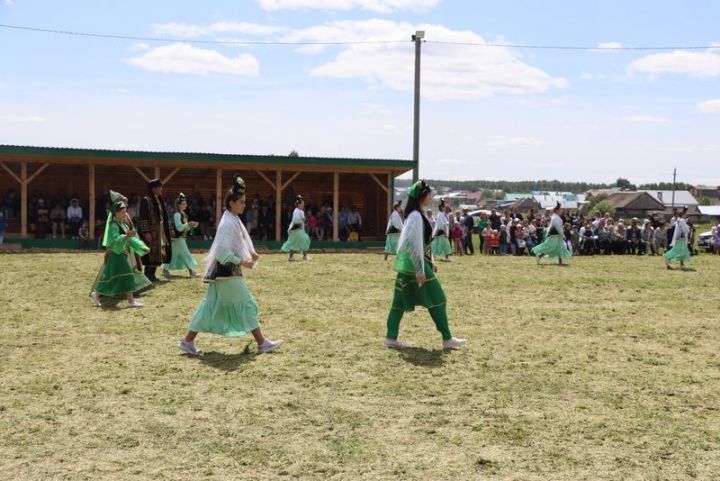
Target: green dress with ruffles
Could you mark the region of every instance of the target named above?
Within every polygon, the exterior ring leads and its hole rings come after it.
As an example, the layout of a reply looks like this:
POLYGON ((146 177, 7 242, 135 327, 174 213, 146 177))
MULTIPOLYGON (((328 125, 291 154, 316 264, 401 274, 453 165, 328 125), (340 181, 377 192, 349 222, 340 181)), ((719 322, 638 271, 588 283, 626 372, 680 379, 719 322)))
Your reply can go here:
POLYGON ((128 232, 132 229, 122 221, 113 220, 109 224, 107 239, 107 255, 102 274, 94 290, 103 296, 112 296, 134 292, 151 285, 150 281, 142 272, 135 268, 131 262, 130 257, 136 255, 143 256, 149 252, 148 246, 136 236, 128 237, 128 232))

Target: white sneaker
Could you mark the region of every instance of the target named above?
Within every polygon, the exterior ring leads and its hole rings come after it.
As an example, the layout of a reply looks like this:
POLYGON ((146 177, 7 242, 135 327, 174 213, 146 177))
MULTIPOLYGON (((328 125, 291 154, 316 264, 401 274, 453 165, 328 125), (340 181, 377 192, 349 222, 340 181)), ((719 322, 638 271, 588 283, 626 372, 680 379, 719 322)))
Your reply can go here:
POLYGON ((395 339, 386 338, 384 342, 384 347, 390 349, 403 349, 408 347, 408 345, 399 341, 395 339))
POLYGON ((169 271, 170 270, 164 269, 162 271, 162 276, 168 279, 172 276, 171 275, 169 271))
POLYGON ((311 261, 312 259, 312 257, 308 255, 303 257, 303 261, 311 261))
POLYGON ((139 302, 135 300, 135 301, 132 302, 128 302, 127 307, 128 308, 139 308, 144 307, 144 304, 139 302))
POLYGON ((200 355, 201 351, 197 349, 194 342, 189 342, 181 339, 178 344, 178 348, 184 352, 191 355, 195 356, 200 355))
POLYGON ((193 270, 191 270, 189 275, 191 279, 192 278, 197 278, 198 276, 198 274, 193 270))
POLYGON ((266 338, 264 342, 258 347, 260 353, 268 353, 273 351, 280 347, 284 342, 283 340, 271 340, 266 338))
POLYGON ((95 291, 94 291, 90 294, 90 298, 96 307, 100 307, 102 306, 99 298, 99 294, 95 291))
POLYGON ((446 349, 454 349, 463 345, 467 343, 466 339, 452 337, 451 339, 443 341, 443 348, 446 349))

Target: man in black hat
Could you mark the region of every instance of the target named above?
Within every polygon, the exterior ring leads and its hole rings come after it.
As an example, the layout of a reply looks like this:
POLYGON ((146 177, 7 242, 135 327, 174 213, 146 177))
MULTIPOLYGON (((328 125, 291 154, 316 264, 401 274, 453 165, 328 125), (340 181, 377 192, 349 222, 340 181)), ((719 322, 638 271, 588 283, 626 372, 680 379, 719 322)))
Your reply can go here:
POLYGON ((172 255, 171 244, 174 228, 170 225, 164 202, 162 198, 163 184, 159 179, 154 179, 148 182, 148 195, 141 200, 139 212, 139 229, 143 239, 150 248, 150 252, 141 259, 145 267, 145 276, 153 282, 158 280, 155 273, 158 265, 170 262, 172 255))

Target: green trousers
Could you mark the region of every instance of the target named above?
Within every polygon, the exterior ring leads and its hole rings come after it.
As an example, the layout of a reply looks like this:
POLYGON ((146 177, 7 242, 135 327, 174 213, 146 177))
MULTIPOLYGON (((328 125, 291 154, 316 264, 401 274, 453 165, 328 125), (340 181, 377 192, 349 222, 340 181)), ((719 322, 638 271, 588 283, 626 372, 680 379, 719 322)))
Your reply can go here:
POLYGON ((387 339, 397 339, 401 319, 406 311, 413 311, 418 304, 428 309, 437 329, 441 334, 444 341, 452 337, 449 327, 446 309, 446 298, 439 281, 432 271, 431 266, 425 265, 426 282, 422 286, 418 286, 415 276, 411 274, 398 273, 394 293, 392 305, 387 320, 387 339))

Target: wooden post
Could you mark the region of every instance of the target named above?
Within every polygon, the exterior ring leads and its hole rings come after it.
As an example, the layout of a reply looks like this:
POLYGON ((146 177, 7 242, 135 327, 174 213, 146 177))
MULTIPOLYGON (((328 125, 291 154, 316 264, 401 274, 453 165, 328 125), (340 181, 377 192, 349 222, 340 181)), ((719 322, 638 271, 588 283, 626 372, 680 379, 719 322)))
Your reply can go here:
POLYGON ((89 239, 94 241, 95 237, 95 215, 96 203, 95 194, 95 165, 90 163, 89 168, 89 212, 88 216, 89 234, 89 239))
MULTIPOLYGON (((387 215, 388 219, 391 214, 392 214, 394 199, 393 173, 388 171, 387 178, 387 215)), ((381 226, 382 228, 382 223, 381 226)))
POLYGON ((156 179, 160 179, 160 167, 155 167, 154 174, 154 178, 156 179))
POLYGON ((216 216, 215 229, 219 226, 223 208, 222 201, 223 203, 222 186, 222 169, 217 169, 216 174, 216 216))
POLYGON ((339 239, 339 214, 340 216, 339 207, 339 172, 334 172, 333 183, 333 240, 337 242, 339 239))
POLYGON ((27 162, 22 160, 21 165, 21 176, 20 174, 21 182, 21 238, 26 239, 27 237, 27 228, 28 206, 27 179, 27 162))
POLYGON ((276 186, 275 191, 276 195, 275 230, 275 240, 280 242, 281 238, 281 225, 282 205, 281 207, 282 199, 282 171, 277 169, 276 174, 276 186))

